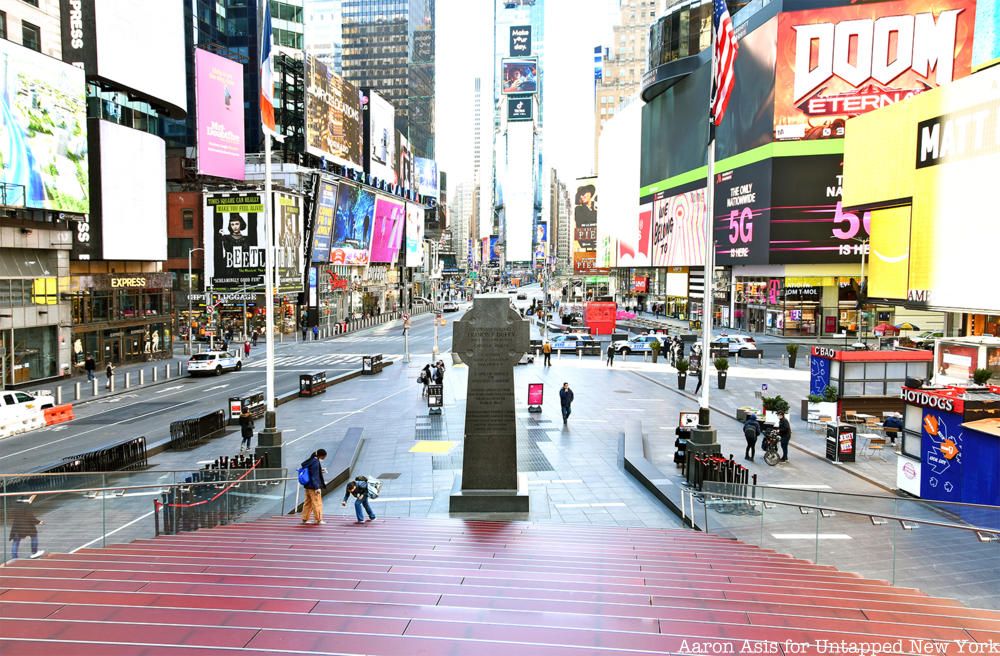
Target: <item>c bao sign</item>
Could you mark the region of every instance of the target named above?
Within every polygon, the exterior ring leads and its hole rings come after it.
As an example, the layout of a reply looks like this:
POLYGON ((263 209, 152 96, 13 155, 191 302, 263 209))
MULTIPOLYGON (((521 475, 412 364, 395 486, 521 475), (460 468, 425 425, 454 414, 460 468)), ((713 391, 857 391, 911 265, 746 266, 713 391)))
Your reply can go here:
POLYGON ((901 397, 906 403, 950 413, 958 413, 960 414, 964 412, 964 404, 961 399, 957 399, 941 394, 930 393, 926 391, 913 389, 904 387, 901 393, 901 397))
POLYGON ((834 348, 819 346, 814 346, 812 349, 812 355, 818 357, 829 359, 834 359, 837 352, 834 348))

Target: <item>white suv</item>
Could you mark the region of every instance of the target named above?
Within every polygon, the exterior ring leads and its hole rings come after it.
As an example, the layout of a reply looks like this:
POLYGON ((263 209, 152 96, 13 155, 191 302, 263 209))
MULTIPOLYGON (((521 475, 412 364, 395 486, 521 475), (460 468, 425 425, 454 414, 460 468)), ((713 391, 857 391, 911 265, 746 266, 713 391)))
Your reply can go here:
POLYGON ((40 394, 36 395, 32 395, 24 392, 12 391, 5 391, 0 396, 0 419, 12 419, 32 410, 43 410, 55 406, 55 400, 52 396, 40 394))
POLYGON ((201 374, 212 375, 221 375, 224 371, 229 370, 240 371, 242 367, 241 359, 238 354, 221 351, 210 351, 193 355, 189 360, 187 367, 189 375, 193 376, 201 374))

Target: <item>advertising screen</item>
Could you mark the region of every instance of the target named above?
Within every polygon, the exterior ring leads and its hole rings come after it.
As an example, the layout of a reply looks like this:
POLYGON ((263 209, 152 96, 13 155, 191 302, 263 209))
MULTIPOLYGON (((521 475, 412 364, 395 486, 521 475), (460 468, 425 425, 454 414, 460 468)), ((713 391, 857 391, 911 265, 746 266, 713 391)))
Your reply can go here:
POLYGON ((778 56, 776 68, 774 134, 777 140, 838 138, 844 136, 844 123, 846 119, 895 103, 932 88, 949 83, 970 73, 976 6, 975 0, 897 0, 884 2, 782 13, 778 19, 778 56))
POLYGON ((721 172, 716 175, 714 206, 715 215, 713 232, 715 236, 717 265, 753 264, 767 264, 769 257, 768 249, 769 243, 771 159, 728 171, 721 172))
POLYGON ((597 238, 597 224, 598 218, 596 178, 582 178, 577 180, 574 196, 573 218, 571 222, 572 236, 572 256, 574 273, 579 274, 592 273, 595 269, 597 238))
POLYGON ((417 190, 420 195, 425 196, 429 196, 438 199, 440 194, 437 164, 435 160, 426 158, 414 157, 417 180, 417 190))
POLYGON ((337 75, 325 64, 312 55, 305 55, 305 111, 306 115, 305 130, 306 151, 311 154, 357 168, 362 168, 362 125, 359 93, 357 87, 337 75))
POLYGON ((414 190, 417 188, 416 183, 417 178, 414 159, 408 139, 403 136, 401 132, 396 131, 395 145, 396 153, 395 151, 396 169, 395 167, 396 179, 395 184, 404 188, 414 190))
MULTIPOLYGON (((725 119, 716 132, 717 143, 716 156, 717 160, 739 154, 773 141, 774 122, 776 46, 778 18, 774 17, 739 40, 739 49, 734 68, 735 86, 725 113, 725 119)), ((694 133, 700 132, 701 124, 690 124, 694 133)))
POLYGON ((518 26, 510 26, 509 31, 509 55, 512 57, 526 57, 532 55, 532 31, 530 25, 520 25, 518 26))
POLYGON ((507 99, 507 121, 529 121, 533 120, 533 101, 531 96, 509 96, 507 99))
POLYGON ((374 263, 395 263, 398 254, 402 243, 404 226, 406 219, 404 203, 380 195, 376 197, 374 225, 371 240, 371 254, 370 261, 374 263))
POLYGON ((544 388, 544 383, 529 383, 528 388, 528 404, 531 406, 541 406, 543 402, 544 388))
POLYGON ((243 68, 241 64, 215 54, 195 48, 195 60, 198 149, 197 171, 201 174, 240 180, 245 179, 245 166, 243 68))
POLYGON ((323 179, 319 183, 319 187, 315 204, 315 213, 311 249, 311 262, 316 263, 329 263, 334 220, 337 203, 337 194, 338 186, 336 182, 323 179))
POLYGON ((263 285, 265 268, 265 227, 262 220, 264 209, 262 195, 256 194, 219 193, 206 195, 204 210, 205 279, 217 290, 238 290, 242 288, 263 285))
POLYGON ((396 147, 395 112, 394 107, 379 94, 373 90, 369 90, 367 107, 368 119, 368 148, 369 174, 395 185, 396 175, 396 147))
POLYGON ((302 202, 301 196, 279 192, 274 192, 272 203, 274 210, 275 260, 274 264, 277 276, 276 289, 280 292, 299 292, 303 290, 303 283, 302 214, 301 210, 302 202))
POLYGON ((706 188, 700 188, 681 193, 663 192, 655 195, 652 208, 652 266, 705 266, 705 223, 707 215, 706 188))
POLYGON ((507 136, 507 158, 502 183, 504 204, 505 248, 505 257, 507 262, 519 262, 530 261, 533 257, 532 243, 535 212, 534 195, 535 190, 533 168, 531 164, 534 152, 534 129, 531 123, 516 123, 508 125, 507 136))
POLYGON ((484 237, 480 239, 481 243, 481 248, 480 259, 484 266, 490 262, 490 258, 489 237, 484 237))
POLYGON ((59 211, 85 213, 89 211, 87 126, 84 72, 72 66, 0 38, 0 134, 0 180, 6 187, 6 204, 59 211))
POLYGON ((92 5, 94 21, 93 28, 86 24, 89 12, 86 8, 81 11, 85 21, 80 32, 81 37, 77 42, 85 52, 79 57, 72 50, 63 49, 64 61, 87 61, 87 72, 148 97, 161 101, 183 112, 187 109, 184 22, 184 4, 182 0, 158 0, 154 2, 136 2, 132 0, 83 0, 81 4, 70 0, 67 4, 73 9, 75 4, 92 5), (92 66, 96 56, 96 71, 92 66))
POLYGON ((491 264, 499 264, 500 260, 500 253, 498 249, 498 244, 499 238, 496 234, 489 237, 488 248, 488 259, 491 264))
POLYGON ((501 67, 501 75, 502 93, 507 94, 536 93, 538 89, 538 63, 536 58, 512 58, 502 60, 501 67))
POLYGON ((423 263, 424 207, 411 203, 406 203, 406 253, 405 266, 410 267, 421 267, 423 263))
POLYGON ((972 57, 972 67, 974 71, 1000 62, 1000 6, 995 2, 983 2, 976 3, 975 36, 972 57))
POLYGON ((375 194, 363 188, 341 183, 338 192, 338 200, 331 243, 330 264, 365 265, 369 263, 369 252, 374 212, 375 194))
POLYGON ((128 260, 165 260, 167 255, 165 142, 158 136, 105 121, 99 121, 100 197, 100 222, 102 227, 103 259, 128 260))
POLYGON ((611 119, 604 123, 599 140, 597 193, 601 200, 601 211, 597 217, 595 268, 606 271, 609 267, 644 267, 650 264, 651 215, 639 211, 639 164, 641 153, 641 103, 635 102, 623 108, 611 119))

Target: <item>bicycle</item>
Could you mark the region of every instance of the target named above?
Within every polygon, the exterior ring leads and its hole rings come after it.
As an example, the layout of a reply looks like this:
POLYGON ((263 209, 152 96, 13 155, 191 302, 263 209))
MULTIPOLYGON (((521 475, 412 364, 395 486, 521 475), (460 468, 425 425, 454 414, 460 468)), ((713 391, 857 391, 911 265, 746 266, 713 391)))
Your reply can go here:
POLYGON ((771 429, 766 431, 762 442, 762 447, 764 451, 764 461, 770 466, 774 466, 780 461, 780 457, 778 453, 779 437, 777 429, 771 429))

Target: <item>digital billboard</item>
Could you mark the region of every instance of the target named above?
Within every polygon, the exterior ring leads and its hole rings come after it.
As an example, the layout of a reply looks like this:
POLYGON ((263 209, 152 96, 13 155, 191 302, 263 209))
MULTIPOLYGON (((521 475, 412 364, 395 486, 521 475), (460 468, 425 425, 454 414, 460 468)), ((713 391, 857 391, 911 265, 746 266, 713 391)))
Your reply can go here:
POLYGON ((241 64, 221 56, 195 48, 197 140, 198 150, 197 173, 239 180, 245 180, 245 165, 243 69, 241 64))
POLYGON ((530 25, 512 25, 509 29, 509 48, 508 52, 511 57, 524 57, 532 55, 532 30, 530 25))
POLYGON ((595 269, 606 270, 610 267, 642 267, 650 265, 650 238, 651 226, 650 215, 639 211, 639 164, 641 149, 641 103, 633 102, 620 110, 615 116, 604 124, 600 135, 597 194, 601 200, 601 210, 597 218, 595 269))
POLYGON ((400 132, 396 130, 395 147, 395 155, 396 165, 395 169, 396 177, 395 184, 406 189, 417 190, 417 177, 414 158, 410 146, 408 139, 400 132))
POLYGON ((995 2, 980 1, 976 3, 975 36, 972 57, 972 69, 976 70, 1000 63, 1000 6, 995 2))
POLYGON ((367 90, 367 112, 366 121, 369 174, 391 184, 395 184, 396 176, 396 148, 395 111, 393 105, 373 90, 367 90))
POLYGON ((507 121, 529 121, 533 120, 533 101, 531 96, 509 96, 507 99, 507 121))
POLYGON ((410 267, 421 267, 423 263, 424 207, 413 203, 406 203, 406 249, 405 266, 410 267))
POLYGON ((324 157, 335 162, 361 169, 363 165, 362 148, 362 123, 359 93, 357 87, 334 73, 331 68, 314 56, 306 54, 305 59, 305 81, 306 85, 305 100, 305 139, 307 152, 318 157, 324 157))
POLYGON ((371 240, 371 251, 370 262, 375 263, 395 263, 402 244, 404 226, 406 219, 404 202, 378 195, 376 199, 374 221, 371 240))
POLYGON ((498 235, 490 235, 488 243, 488 261, 492 264, 499 264, 501 259, 498 247, 499 237, 498 235))
POLYGON ((536 93, 538 89, 538 61, 534 58, 512 58, 501 60, 501 75, 502 93, 507 94, 536 93))
MULTIPOLYGON (((508 126, 506 142, 507 154, 501 177, 504 209, 503 218, 504 254, 507 262, 530 262, 533 258, 532 242, 535 219, 535 183, 532 163, 534 156, 534 129, 531 123, 513 123, 508 126)), ((498 159, 498 169, 502 165, 498 159)))
POLYGON ((778 56, 776 68, 774 134, 777 140, 838 138, 844 136, 844 123, 846 119, 889 105, 968 75, 971 70, 976 4, 975 0, 896 0, 782 13, 778 19, 778 56))
POLYGON ((104 260, 147 260, 154 261, 167 259, 167 230, 165 142, 158 136, 102 120, 98 121, 100 186, 99 208, 104 260))
POLYGON ((432 197, 438 200, 440 193, 438 170, 436 160, 426 158, 416 157, 414 160, 417 179, 417 190, 420 195, 432 197))
POLYGON ((205 195, 204 216, 205 278, 215 290, 231 290, 264 285, 266 243, 265 228, 262 220, 264 209, 262 195, 255 193, 218 193, 205 195))
POLYGON ((320 179, 315 204, 315 216, 313 225, 310 261, 314 263, 328 263, 330 258, 331 242, 335 215, 337 204, 337 193, 338 187, 337 183, 326 179, 320 179))
POLYGON ((654 198, 652 208, 652 265, 658 267, 689 266, 705 266, 705 223, 707 219, 707 210, 706 189, 702 187, 679 193, 675 190, 658 193, 654 198))
POLYGON ((272 210, 274 218, 275 260, 276 283, 275 287, 278 292, 299 292, 303 290, 303 273, 304 267, 302 241, 302 196, 281 192, 274 192, 272 198, 272 210))
POLYGON ((1000 67, 993 67, 893 106, 849 120, 845 145, 843 203, 854 214, 871 211, 871 266, 870 295, 896 299, 904 287, 909 305, 993 313, 1000 312, 1000 294, 984 292, 984 286, 995 277, 996 231, 990 213, 995 204, 996 174, 1000 160, 1000 67))
POLYGON ((574 195, 573 219, 571 223, 572 235, 572 256, 574 273, 579 274, 592 273, 596 267, 597 226, 598 216, 596 178, 582 178, 577 180, 574 195))
POLYGON ((717 265, 766 264, 769 260, 769 234, 772 160, 768 159, 739 168, 717 173, 715 177, 714 211, 715 215, 713 231, 715 237, 717 265))
POLYGON ((366 189, 341 182, 338 192, 338 199, 331 245, 330 264, 368 265, 370 256, 369 252, 374 214, 375 194, 366 189))
POLYGON ((0 180, 6 187, 6 204, 58 211, 89 213, 88 145, 84 72, 58 60, 17 45, 10 41, 0 39, 0 134, 0 180))

